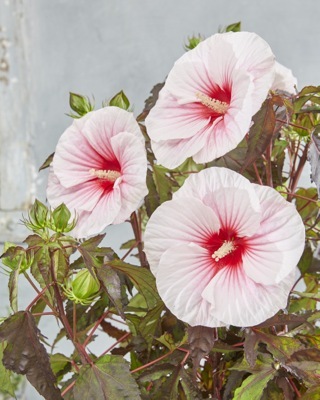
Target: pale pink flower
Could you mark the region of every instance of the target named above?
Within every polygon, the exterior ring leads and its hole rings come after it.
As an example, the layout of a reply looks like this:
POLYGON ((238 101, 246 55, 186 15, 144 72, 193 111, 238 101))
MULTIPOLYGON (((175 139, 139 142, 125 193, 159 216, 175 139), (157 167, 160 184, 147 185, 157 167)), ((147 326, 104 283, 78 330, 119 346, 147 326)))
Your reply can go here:
POLYGON ((295 88, 297 85, 297 80, 290 69, 277 62, 275 64, 275 78, 271 89, 274 90, 279 90, 284 91, 289 93, 293 93, 295 92, 295 88))
POLYGON ((63 202, 78 216, 78 222, 72 234, 77 237, 85 237, 101 232, 106 226, 123 222, 139 207, 148 191, 146 185, 147 160, 143 137, 137 123, 132 114, 117 107, 108 107, 86 114, 83 118, 75 120, 71 126, 63 133, 57 145, 49 177, 47 192, 48 200, 52 207, 56 207, 63 202))
POLYGON ((241 32, 237 33, 231 33, 216 34, 202 42, 194 49, 184 54, 175 64, 170 72, 163 88, 159 94, 159 98, 146 120, 147 131, 152 141, 152 147, 159 163, 168 168, 176 168, 189 157, 193 157, 194 161, 200 163, 209 162, 225 154, 236 147, 242 140, 249 129, 253 115, 258 111, 272 86, 275 76, 275 65, 274 56, 269 46, 264 40, 254 33, 241 32))
POLYGON ((305 232, 303 223, 296 209, 272 188, 249 183, 247 179, 233 171, 223 168, 209 168, 189 177, 181 188, 174 195, 173 200, 163 203, 152 215, 147 225, 145 235, 145 249, 151 269, 155 276, 159 293, 167 307, 179 318, 193 326, 200 325, 211 327, 227 325, 243 326, 253 326, 269 318, 286 306, 289 293, 295 281, 296 266, 303 251, 305 232))

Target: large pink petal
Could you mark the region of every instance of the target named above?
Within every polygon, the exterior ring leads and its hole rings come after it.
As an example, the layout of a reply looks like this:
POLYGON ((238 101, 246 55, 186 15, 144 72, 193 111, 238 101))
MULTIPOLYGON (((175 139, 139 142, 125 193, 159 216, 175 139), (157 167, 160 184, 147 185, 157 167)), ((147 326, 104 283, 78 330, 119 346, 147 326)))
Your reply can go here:
POLYGON ((258 111, 266 97, 274 81, 275 73, 275 58, 268 43, 256 34, 247 32, 239 32, 235 33, 231 32, 225 35, 225 40, 230 43, 233 47, 234 52, 237 59, 237 68, 244 69, 252 75, 254 85, 254 89, 252 109, 253 115, 258 111))
POLYGON ((296 271, 292 271, 284 280, 275 285, 269 285, 265 286, 257 283, 250 279, 244 272, 241 267, 235 268, 229 268, 227 267, 220 270, 214 277, 202 292, 203 298, 213 305, 213 315, 219 320, 227 324, 243 327, 256 325, 275 315, 279 310, 286 307, 289 293, 292 288, 296 278, 296 271))
POLYGON ((66 188, 62 186, 57 177, 54 173, 52 167, 49 173, 47 191, 47 197, 50 204, 53 208, 58 207, 61 203, 65 203, 67 207, 71 210, 82 210, 91 211, 95 207, 103 193, 103 189, 93 181, 88 181, 80 184, 71 188, 66 188))
MULTIPOLYGON (((80 125, 78 120, 72 124, 61 136, 57 145, 56 150, 52 164, 54 171, 62 185, 67 188, 77 185, 92 179, 92 176, 89 171, 93 168, 96 169, 100 169, 103 164, 104 160, 99 153, 95 150, 93 148, 83 133, 83 123, 80 125)), ((89 117, 86 116, 85 118, 84 124, 89 117)))
POLYGON ((189 138, 195 135, 209 123, 210 119, 209 117, 206 118, 202 116, 199 109, 200 105, 195 103, 197 99, 194 92, 193 103, 180 105, 176 98, 170 94, 165 86, 161 91, 156 106, 152 108, 146 120, 146 126, 150 137, 153 141, 158 142, 161 140, 184 139, 189 138))
POLYGON ((130 133, 123 132, 111 138, 111 146, 121 166, 121 178, 119 183, 119 187, 121 194, 121 208, 117 216, 114 221, 114 223, 119 223, 123 222, 130 217, 130 214, 137 209, 148 192, 146 184, 147 162, 145 147, 143 142, 137 137, 130 133))
POLYGON ((237 173, 229 169, 221 167, 212 167, 201 171, 196 174, 191 174, 186 180, 183 185, 178 191, 174 193, 173 198, 175 199, 183 197, 194 197, 203 201, 209 193, 212 193, 229 188, 237 190, 246 191, 250 199, 250 204, 255 212, 260 212, 260 202, 254 188, 248 179, 237 173))
POLYGON ((230 106, 224 117, 214 125, 208 126, 207 130, 206 141, 201 150, 192 157, 198 163, 205 163, 222 156, 236 147, 241 141, 249 130, 253 114, 252 109, 252 102, 253 86, 251 76, 240 70, 235 70, 232 77, 232 86, 230 106))
POLYGON ((203 244, 212 233, 219 231, 220 225, 214 212, 197 199, 191 198, 180 198, 176 200, 163 203, 152 215, 146 226, 145 237, 145 249, 152 272, 156 275, 158 270, 158 266, 161 256, 168 248, 185 243, 203 244))
POLYGON ((108 225, 112 224, 117 216, 121 207, 121 195, 119 187, 115 186, 112 192, 106 193, 102 196, 97 204, 94 209, 90 212, 86 211, 82 211, 78 212, 78 219, 77 224, 73 231, 72 230, 72 235, 78 238, 83 238, 97 234, 103 231, 108 225))
POLYGON ((96 111, 86 122, 83 129, 88 140, 92 146, 104 159, 111 160, 115 157, 110 144, 111 138, 121 132, 129 132, 138 138, 143 141, 142 135, 138 124, 132 114, 118 107, 106 107, 96 111))
POLYGON ((275 64, 275 78, 272 86, 272 90, 278 90, 285 91, 289 93, 295 93, 295 88, 297 85, 297 80, 293 75, 292 71, 288 68, 277 62, 275 64))
POLYGON ((257 185, 253 186, 260 201, 262 213, 260 227, 253 236, 248 239, 247 244, 247 250, 243 257, 243 268, 248 277, 259 283, 268 284, 278 283, 286 277, 296 266, 302 254, 305 243, 305 230, 303 222, 294 205, 289 203, 278 193, 273 189, 268 187, 257 185))
POLYGON ((209 283, 213 276, 212 264, 208 258, 208 253, 202 248, 194 244, 182 244, 169 249, 162 255, 156 279, 157 287, 160 295, 169 310, 180 319, 188 323, 192 326, 199 325, 210 327, 224 326, 225 325, 215 318, 212 313, 213 306, 202 297, 202 292, 209 283))
POLYGON ((212 209, 219 219, 221 228, 226 230, 235 232, 238 237, 245 237, 250 236, 259 230, 261 215, 260 210, 256 209, 252 205, 250 195, 245 189, 226 188, 223 190, 219 190, 208 194, 204 197, 203 202, 212 209))
MULTIPOLYGON (((165 140, 158 142, 151 141, 151 144, 158 163, 170 169, 174 169, 180 165, 188 158, 195 154, 202 149, 206 142, 206 137, 208 134, 205 127, 201 132, 188 139, 183 139, 165 140)), ((219 122, 216 119, 215 123, 219 122)))

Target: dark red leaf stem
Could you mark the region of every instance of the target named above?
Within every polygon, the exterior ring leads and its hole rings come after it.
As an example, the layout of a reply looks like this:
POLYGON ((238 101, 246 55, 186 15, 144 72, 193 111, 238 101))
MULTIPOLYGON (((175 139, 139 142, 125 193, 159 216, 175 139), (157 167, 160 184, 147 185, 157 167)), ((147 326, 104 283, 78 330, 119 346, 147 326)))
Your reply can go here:
POLYGON ((54 256, 54 250, 50 250, 50 271, 53 284, 59 317, 66 331, 67 335, 73 343, 79 354, 82 363, 85 364, 89 363, 92 364, 92 361, 89 356, 86 352, 84 346, 74 340, 73 332, 65 313, 61 294, 59 286, 57 282, 55 273, 54 256))

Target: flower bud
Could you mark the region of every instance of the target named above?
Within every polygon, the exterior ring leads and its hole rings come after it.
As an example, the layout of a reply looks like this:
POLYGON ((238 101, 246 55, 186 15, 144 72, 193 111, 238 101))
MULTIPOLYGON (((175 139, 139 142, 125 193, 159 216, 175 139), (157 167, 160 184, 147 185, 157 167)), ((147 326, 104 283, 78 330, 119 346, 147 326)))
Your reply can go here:
POLYGON ((188 37, 188 43, 186 43, 184 47, 186 51, 194 49, 200 42, 204 40, 204 38, 200 35, 196 36, 188 37))
POLYGON ((76 303, 79 303, 85 305, 89 305, 94 299, 98 293, 100 288, 100 285, 97 279, 93 277, 91 273, 87 269, 83 269, 78 271, 73 280, 68 282, 66 287, 64 287, 65 294, 68 298, 76 303))
POLYGON ((69 102, 71 109, 77 113, 79 115, 71 115, 73 114, 69 115, 74 118, 78 118, 83 116, 89 112, 90 112, 94 110, 94 106, 90 101, 88 97, 73 93, 70 92, 69 102))
POLYGON ((109 106, 115 106, 121 108, 125 110, 128 110, 130 106, 130 103, 127 97, 123 91, 122 90, 114 96, 109 102, 109 106))

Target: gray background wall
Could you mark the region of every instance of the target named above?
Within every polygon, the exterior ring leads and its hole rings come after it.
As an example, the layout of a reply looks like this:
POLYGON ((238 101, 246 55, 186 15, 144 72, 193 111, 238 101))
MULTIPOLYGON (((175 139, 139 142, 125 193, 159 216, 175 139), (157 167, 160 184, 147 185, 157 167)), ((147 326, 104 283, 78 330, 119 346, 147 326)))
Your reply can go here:
MULTIPOLYGON (((71 91, 95 97, 97 106, 123 88, 133 105, 137 115, 153 85, 163 80, 175 61, 183 52, 183 45, 189 35, 201 33, 206 37, 216 32, 218 27, 241 20, 243 29, 256 32, 269 43, 279 61, 293 70, 301 87, 307 84, 320 84, 320 53, 319 49, 320 29, 320 1, 313 0, 157 0, 0 0, 0 240, 20 240, 25 236, 22 227, 17 224, 22 212, 36 195, 44 201, 45 195, 46 173, 37 174, 37 169, 48 155, 53 152, 58 138, 72 120, 64 114, 69 112, 68 95, 71 91)), ((0 314, 4 314, 7 306, 7 278, 2 276, 0 283, 0 314)), ((119 235, 130 237, 128 226, 113 228, 108 235, 109 244, 116 245, 119 235)), ((31 295, 23 285, 22 290, 27 302, 31 295)), ((37 398, 31 391, 27 396, 29 400, 37 398)), ((51 326, 44 326, 47 331, 51 326)))

